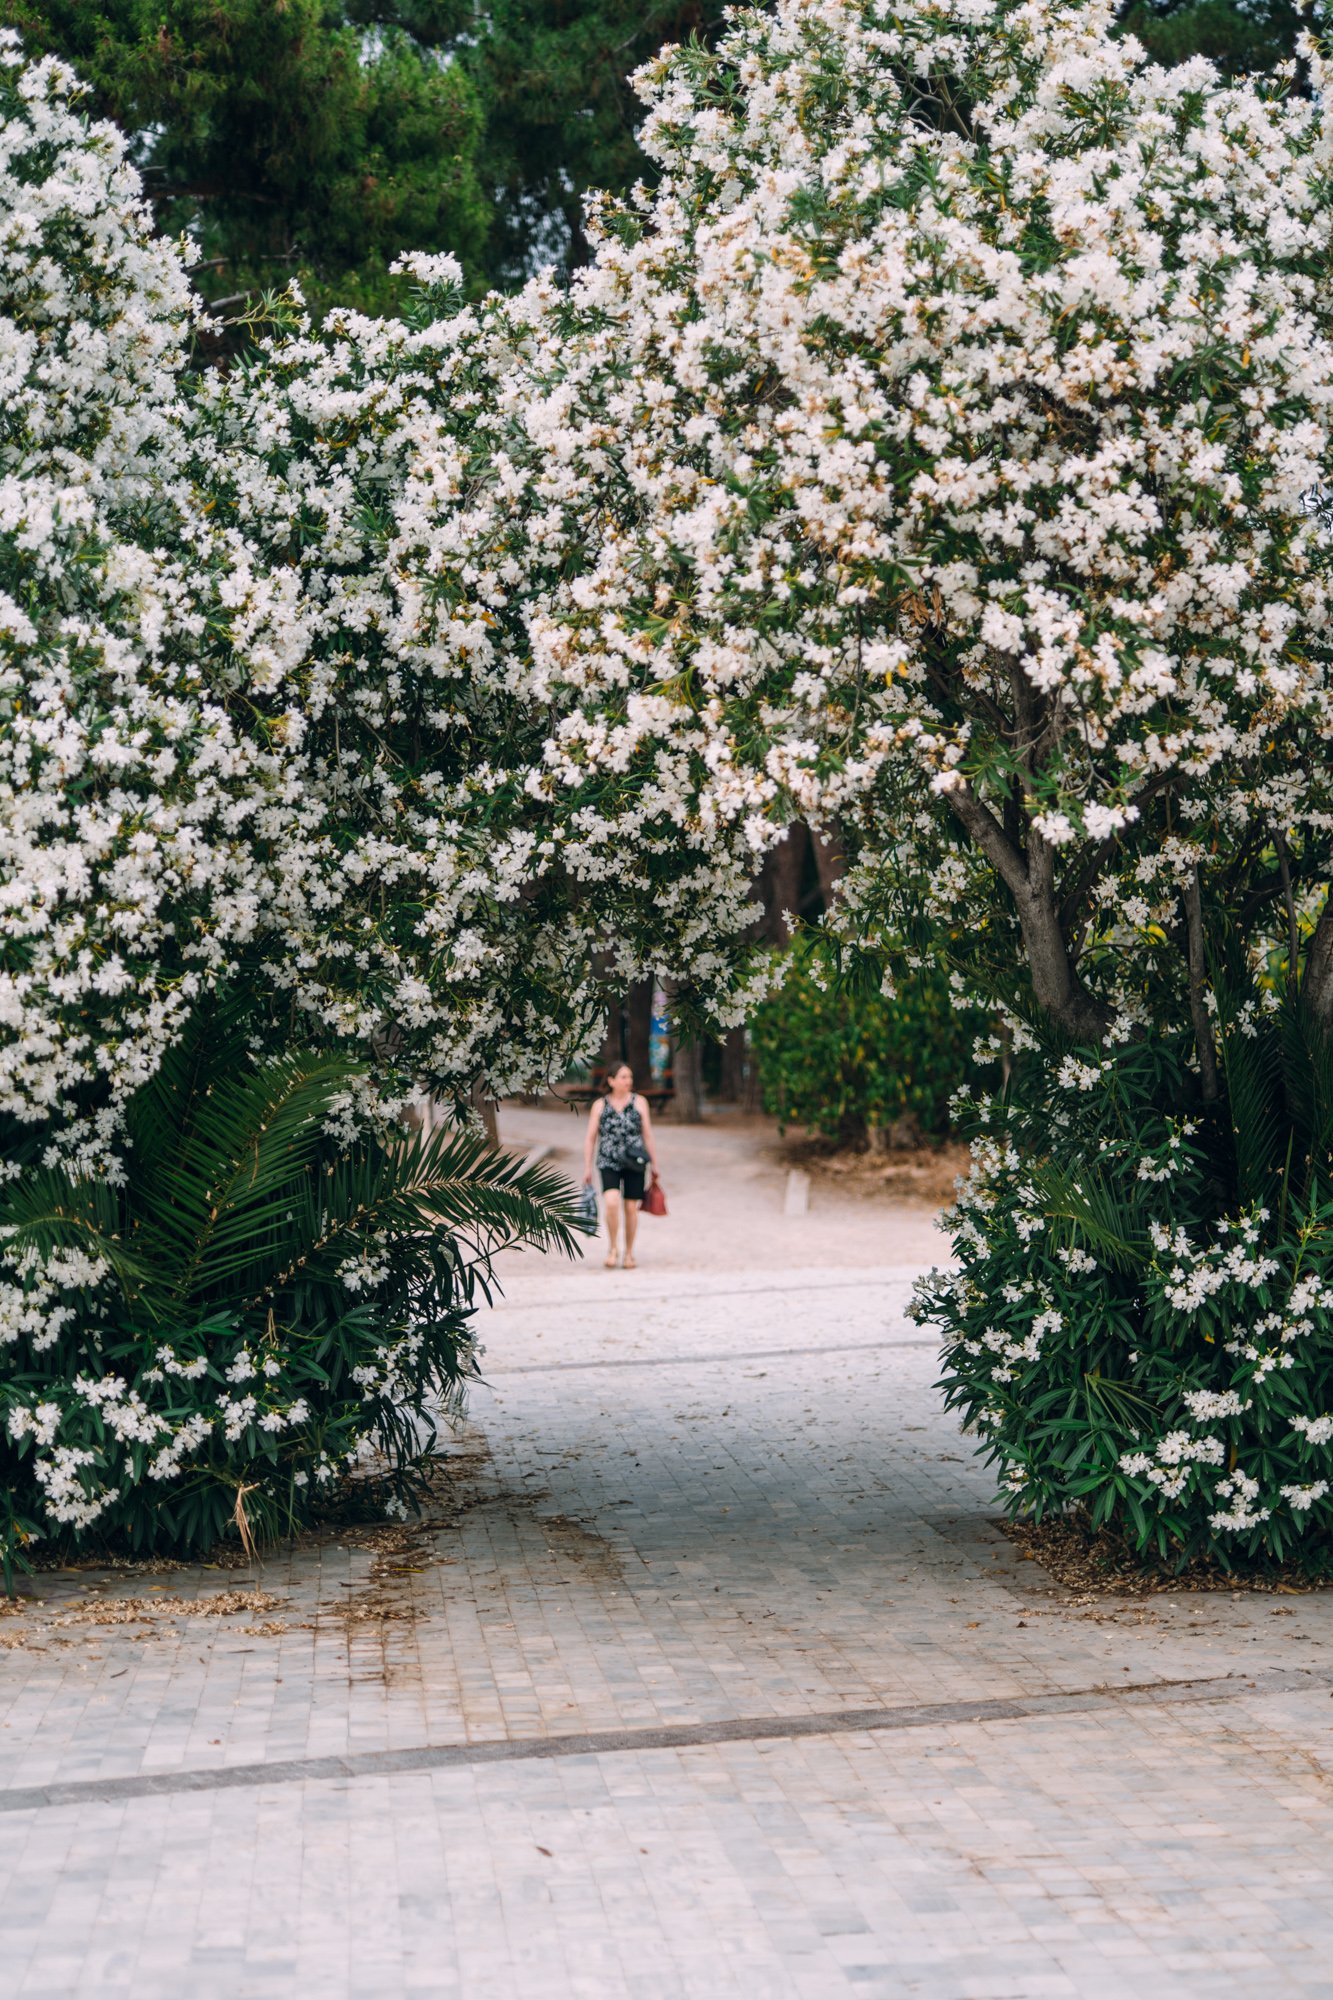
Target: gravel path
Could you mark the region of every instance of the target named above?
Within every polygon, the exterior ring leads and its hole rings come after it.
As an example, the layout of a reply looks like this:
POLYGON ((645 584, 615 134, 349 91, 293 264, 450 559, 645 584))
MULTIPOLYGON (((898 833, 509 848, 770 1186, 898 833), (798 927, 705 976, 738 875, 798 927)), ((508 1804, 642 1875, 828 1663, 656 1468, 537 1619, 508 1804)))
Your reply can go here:
MULTIPOLYGON (((1327 1885, 1333 1858, 1333 1595, 1077 1600, 996 1532, 990 1483, 938 1406, 932 1350, 904 1314, 914 1270, 936 1252, 928 1216, 813 1189, 807 1215, 784 1215, 784 1169, 759 1128, 662 1132, 672 1218, 643 1224, 643 1263, 632 1275, 515 1257, 487 1329, 489 1389, 476 1397, 446 1515, 425 1534, 333 1535, 249 1572, 72 1573, 42 1578, 37 1600, 0 1623, 0 1993, 220 2000, 425 1994, 488 2000, 959 1997, 1333 1994, 1327 1885), (232 1592, 236 1607, 210 1618, 199 1599, 232 1592)), ((506 1113, 511 1143, 573 1146, 578 1128, 552 1113, 506 1113)))

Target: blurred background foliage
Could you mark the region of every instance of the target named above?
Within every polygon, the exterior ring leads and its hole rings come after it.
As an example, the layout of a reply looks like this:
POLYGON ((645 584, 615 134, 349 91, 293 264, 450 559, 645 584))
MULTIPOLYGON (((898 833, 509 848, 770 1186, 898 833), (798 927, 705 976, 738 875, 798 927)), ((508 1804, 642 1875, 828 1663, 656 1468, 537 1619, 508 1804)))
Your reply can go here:
MULTIPOLYGON (((567 270, 587 257, 581 203, 590 186, 624 191, 649 170, 635 138, 641 110, 626 78, 665 43, 716 35, 723 0, 487 0, 251 0, 0 0, 0 22, 18 28, 30 48, 66 57, 90 85, 93 107, 134 136, 136 156, 164 230, 190 232, 200 245, 199 288, 235 308, 297 277, 316 312, 338 303, 378 312, 397 303, 389 266, 404 249, 450 250, 460 257, 473 290, 514 285, 547 261, 567 270)), ((1299 19, 1291 0, 1134 0, 1124 22, 1166 63, 1201 51, 1232 70, 1270 66, 1293 48, 1299 19)))
POLYGON ((864 962, 836 961, 824 937, 806 933, 791 943, 783 986, 751 1017, 750 1036, 765 1111, 843 1146, 914 1144, 918 1137, 937 1138, 948 1134, 950 1097, 974 1079, 973 1046, 984 1025, 977 1014, 954 1009, 946 973, 932 967, 895 967, 896 992, 887 995, 882 986, 883 962, 869 953, 864 962))
POLYGON ((1269 69, 1293 54, 1301 27, 1315 25, 1310 14, 1303 17, 1293 0, 1207 0, 1167 0, 1167 4, 1155 4, 1155 0, 1136 0, 1121 12, 1121 27, 1136 36, 1159 62, 1173 66, 1198 53, 1214 61, 1225 73, 1236 74, 1269 69))

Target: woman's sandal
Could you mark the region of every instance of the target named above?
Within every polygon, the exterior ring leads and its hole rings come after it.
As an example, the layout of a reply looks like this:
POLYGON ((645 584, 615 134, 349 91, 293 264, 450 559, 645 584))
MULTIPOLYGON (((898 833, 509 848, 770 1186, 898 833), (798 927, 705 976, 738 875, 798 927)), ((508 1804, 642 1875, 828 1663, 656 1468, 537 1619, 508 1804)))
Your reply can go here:
POLYGON ((623 1268, 627 1270, 637 1268, 637 1261, 632 1254, 627 1253, 624 1259, 623 1268))
POLYGON ((613 1248, 609 1253, 604 1260, 604 1268, 611 1269, 617 1268, 619 1261, 619 1254, 617 1250, 613 1248))

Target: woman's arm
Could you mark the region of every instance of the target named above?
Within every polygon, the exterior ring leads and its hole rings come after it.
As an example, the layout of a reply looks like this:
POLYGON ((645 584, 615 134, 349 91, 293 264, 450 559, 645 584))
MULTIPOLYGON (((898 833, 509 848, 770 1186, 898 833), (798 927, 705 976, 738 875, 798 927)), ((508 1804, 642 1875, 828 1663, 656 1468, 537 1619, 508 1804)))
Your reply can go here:
POLYGON ((583 1180, 585 1185, 590 1185, 592 1180, 593 1156, 597 1133, 601 1122, 604 1100, 598 1097, 591 1107, 585 1131, 583 1180))
POLYGON ((646 1099, 638 1097, 638 1104, 645 1146, 649 1156, 653 1179, 660 1178, 650 1111, 646 1099))

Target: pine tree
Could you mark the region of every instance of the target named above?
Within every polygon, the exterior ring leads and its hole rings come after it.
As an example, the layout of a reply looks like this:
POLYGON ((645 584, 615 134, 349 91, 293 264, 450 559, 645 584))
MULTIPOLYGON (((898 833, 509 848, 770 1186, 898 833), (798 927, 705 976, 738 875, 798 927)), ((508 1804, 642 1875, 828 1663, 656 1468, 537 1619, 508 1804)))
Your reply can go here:
POLYGON ((1134 0, 1122 17, 1124 28, 1135 36, 1158 61, 1171 66, 1199 53, 1213 60, 1224 72, 1234 75, 1268 69, 1294 52, 1303 17, 1291 0, 1208 0, 1134 0))
POLYGON ((199 284, 207 296, 233 298, 300 278, 315 307, 342 300, 373 307, 389 301, 388 265, 403 248, 451 248, 474 270, 481 264, 489 217, 475 162, 483 123, 477 87, 462 67, 391 23, 362 25, 332 0, 12 0, 0 0, 0 20, 19 29, 29 49, 66 57, 90 87, 93 108, 136 136, 135 153, 164 229, 190 231, 200 245, 199 284))

